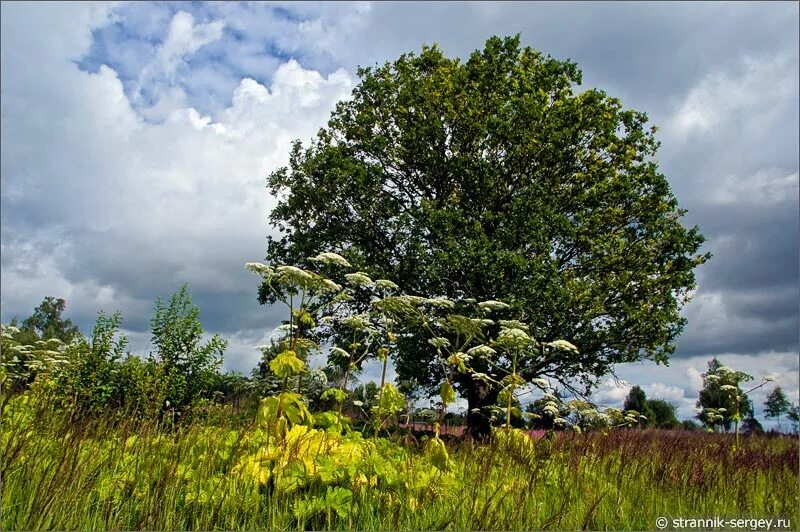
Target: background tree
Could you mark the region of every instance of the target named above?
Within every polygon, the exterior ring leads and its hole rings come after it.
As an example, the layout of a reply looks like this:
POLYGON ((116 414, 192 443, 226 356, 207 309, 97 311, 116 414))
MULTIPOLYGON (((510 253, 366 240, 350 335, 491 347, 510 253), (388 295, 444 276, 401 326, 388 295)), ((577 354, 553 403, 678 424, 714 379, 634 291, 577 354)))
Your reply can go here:
POLYGON ((792 404, 787 412, 787 416, 791 422, 793 426, 793 431, 797 434, 800 427, 800 406, 792 404))
MULTIPOLYGON (((576 92, 582 76, 575 63, 549 58, 530 48, 521 48, 519 37, 490 39, 465 62, 445 57, 437 46, 423 47, 421 55, 407 54, 383 66, 359 69, 360 83, 349 100, 339 103, 328 124, 307 148, 295 142, 288 166, 269 175, 269 191, 281 199, 269 217, 282 236, 269 238, 267 259, 274 263, 305 265, 307 258, 321 251, 337 251, 365 272, 395 281, 405 292, 430 297, 500 299, 513 305, 513 313, 532 325, 531 336, 543 341, 567 339, 578 347, 579 353, 565 352, 527 370, 521 377, 549 376, 571 389, 578 386, 587 392, 614 364, 646 359, 666 361, 685 322, 679 312, 695 282, 693 269, 709 257, 695 254, 704 240, 697 229, 681 226, 682 211, 654 159, 658 143, 644 113, 623 108, 620 101, 595 88, 576 92)), ((443 376, 430 345, 409 340, 400 345, 395 361, 399 379, 415 380, 432 392, 443 376)), ((485 433, 489 430, 486 408, 496 403, 497 389, 465 375, 455 383, 468 402, 470 432, 485 433)), ((490 367, 476 369, 491 375, 490 367)))
POLYGON ((637 385, 632 387, 624 402, 623 409, 626 411, 633 410, 646 417, 640 421, 639 425, 643 427, 651 427, 665 429, 671 429, 676 428, 681 425, 676 416, 676 407, 667 401, 660 399, 647 399, 645 392, 637 385))
POLYGON ((728 373, 726 377, 719 378, 720 369, 724 367, 715 356, 708 364, 708 371, 702 374, 704 385, 698 396, 697 407, 701 409, 697 417, 704 425, 712 429, 723 428, 726 432, 730 430, 737 410, 742 418, 753 417, 752 401, 742 392, 738 382, 734 377, 736 372, 728 373), (739 396, 738 410, 734 396, 739 396), (735 393, 731 393, 730 388, 726 389, 725 387, 735 387, 735 393))
POLYGON ((203 330, 199 317, 199 308, 192 304, 187 285, 183 285, 165 304, 159 297, 156 303, 154 316, 151 321, 152 342, 156 350, 150 354, 151 359, 157 362, 160 381, 165 391, 164 409, 170 409, 176 412, 183 412, 194 399, 208 396, 212 390, 217 370, 222 365, 222 356, 228 342, 216 334, 206 343, 202 343, 203 330))
POLYGON ((280 392, 282 380, 275 375, 271 370, 269 364, 283 349, 278 342, 271 341, 269 345, 259 346, 262 354, 260 361, 252 371, 252 375, 255 388, 260 396, 267 396, 276 395, 280 392))
POLYGON ((52 338, 57 338, 66 344, 79 337, 81 333, 78 327, 70 319, 63 319, 62 315, 66 308, 66 303, 65 299, 48 296, 42 302, 34 311, 32 315, 24 320, 20 329, 21 333, 32 333, 36 335, 32 338, 20 338, 20 340, 28 340, 23 343, 31 343, 38 339, 44 340, 52 338))
POLYGON ((69 345, 66 350, 67 362, 58 376, 56 390, 63 400, 78 414, 98 414, 117 404, 124 402, 125 391, 121 387, 124 383, 119 377, 120 362, 128 342, 127 338, 120 332, 121 314, 116 312, 109 317, 101 311, 96 320, 90 340, 83 338, 69 345))
POLYGON ((684 430, 691 431, 695 431, 700 430, 700 425, 695 421, 690 419, 688 420, 684 420, 680 422, 681 428, 684 430))
MULTIPOLYGON (((14 342, 22 346, 35 346, 44 341, 55 339, 64 344, 70 344, 74 339, 83 338, 78 328, 71 320, 61 318, 67 304, 64 299, 48 296, 34 310, 32 315, 27 318, 20 324, 16 316, 8 325, 8 330, 13 332, 9 333, 14 342)), ((18 392, 29 386, 36 378, 40 355, 36 349, 19 351, 15 353, 16 362, 12 371, 14 385, 10 388, 18 392)))
POLYGON ((786 396, 780 386, 776 386, 768 395, 764 404, 765 408, 765 414, 767 418, 776 418, 778 423, 778 430, 780 430, 780 417, 789 411, 790 404, 786 396))
POLYGON ((679 427, 681 424, 676 415, 676 406, 668 401, 660 399, 648 399, 645 404, 645 414, 647 417, 646 425, 650 427, 665 429, 673 429, 679 427))
POLYGON ((645 414, 646 393, 637 385, 632 387, 624 402, 623 410, 633 410, 641 414, 645 414))
POLYGON ((756 418, 752 417, 748 417, 743 420, 742 425, 742 432, 745 434, 763 434, 764 430, 761 424, 756 418))

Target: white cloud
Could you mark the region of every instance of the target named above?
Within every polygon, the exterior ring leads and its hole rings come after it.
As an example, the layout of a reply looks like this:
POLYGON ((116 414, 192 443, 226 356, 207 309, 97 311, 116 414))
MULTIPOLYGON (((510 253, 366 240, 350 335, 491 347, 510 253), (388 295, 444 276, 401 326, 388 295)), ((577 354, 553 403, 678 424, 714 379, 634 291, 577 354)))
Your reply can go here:
MULTIPOLYGON (((129 101, 115 72, 104 65, 95 75, 82 71, 70 60, 82 52, 77 45, 55 54, 47 39, 29 40, 26 36, 45 25, 56 25, 46 10, 3 10, 3 60, 19 63, 19 54, 40 67, 35 75, 3 75, 2 136, 3 204, 18 216, 3 218, 3 313, 29 314, 31 301, 42 300, 30 292, 80 299, 85 292, 95 294, 69 306, 94 305, 94 310, 112 305, 125 313, 146 311, 152 304, 149 293, 140 302, 141 290, 172 290, 184 281, 219 294, 251 292, 254 301, 257 282, 242 268, 245 261, 262 258, 265 247, 266 217, 273 203, 264 187, 268 172, 287 162, 292 139, 309 139, 326 121, 335 103, 348 96, 354 82, 344 70, 325 76, 290 61, 278 68, 269 87, 244 78, 233 93, 233 101, 216 122, 190 108, 170 109, 165 123, 145 123, 129 101), (38 245, 35 258, 27 259, 26 241, 33 237, 29 225, 38 225, 39 240, 60 243, 55 247, 38 245), (20 29, 6 34, 7 23, 20 29), (37 267, 24 266, 35 259, 37 267)), ((191 52, 217 36, 218 26, 193 25, 183 16, 173 20, 165 58, 191 52)), ((84 13, 93 6, 76 3, 52 30, 56 34, 87 35, 97 20, 84 13)), ((90 40, 81 39, 83 50, 90 40)))
POLYGON ((601 405, 611 406, 621 408, 625 398, 628 394, 632 386, 626 380, 617 380, 612 378, 608 378, 603 380, 598 388, 592 396, 594 401, 601 405))
POLYGON ((186 96, 184 89, 176 82, 176 71, 188 58, 202 47, 218 40, 222 37, 225 22, 218 20, 204 24, 195 24, 194 17, 189 13, 180 10, 172 18, 164 41, 157 47, 153 60, 142 69, 137 83, 132 92, 134 102, 144 117, 153 122, 160 122, 172 112, 185 106, 186 96))
POLYGON ((733 205, 740 204, 751 205, 755 204, 768 205, 780 204, 789 201, 795 202, 798 196, 798 186, 800 179, 798 172, 786 172, 778 168, 762 169, 752 175, 744 176, 731 175, 724 179, 712 193, 709 199, 711 203, 726 205, 733 205))
POLYGON ((708 75, 688 93, 668 121, 666 131, 668 136, 686 142, 694 135, 709 135, 716 128, 737 123, 744 113, 748 118, 748 126, 758 130, 743 132, 748 135, 766 134, 765 128, 785 111, 785 105, 797 92, 797 80, 791 75, 794 58, 786 54, 773 57, 743 57, 740 73, 715 72, 708 75))
POLYGON ((694 367, 686 367, 685 373, 687 380, 687 384, 686 389, 690 394, 695 395, 699 394, 703 387, 703 381, 702 374, 700 370, 694 367))
POLYGON ((158 49, 157 56, 165 73, 169 75, 173 73, 179 61, 187 55, 196 52, 200 47, 220 39, 224 26, 223 21, 216 21, 205 24, 194 24, 194 17, 189 13, 180 11, 174 15, 170 24, 167 38, 158 49))

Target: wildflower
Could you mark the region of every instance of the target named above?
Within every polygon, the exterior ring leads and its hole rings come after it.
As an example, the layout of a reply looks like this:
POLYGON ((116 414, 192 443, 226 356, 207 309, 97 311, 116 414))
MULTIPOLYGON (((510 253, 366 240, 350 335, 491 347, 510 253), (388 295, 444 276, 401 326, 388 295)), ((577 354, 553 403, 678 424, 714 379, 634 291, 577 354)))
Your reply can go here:
POLYGON ((507 304, 499 301, 493 300, 489 300, 482 302, 478 303, 479 307, 485 310, 503 310, 511 307, 507 304))
POLYGON ((429 298, 424 300, 424 302, 432 306, 441 308, 452 309, 454 308, 455 304, 451 301, 445 298, 429 298))
POLYGON ((342 287, 338 284, 329 279, 321 279, 321 287, 325 289, 329 292, 338 292, 342 290, 342 287))
POLYGON ((350 316, 342 320, 343 324, 353 329, 359 330, 360 329, 367 329, 370 324, 368 320, 369 316, 362 314, 350 316))
POLYGON ((375 281, 375 285, 379 288, 390 290, 399 290, 399 286, 393 282, 389 280, 383 279, 379 279, 375 281))
POLYGON ((762 378, 765 380, 763 381, 770 382, 776 382, 776 378, 773 376, 766 376, 762 378))
POLYGON ((273 328, 272 334, 283 333, 291 330, 292 329, 292 325, 288 323, 283 323, 275 328, 274 330, 273 328))
POLYGON ((249 262, 245 264, 245 268, 257 274, 267 277, 273 274, 273 271, 271 267, 262 263, 254 262, 249 262))
POLYGON ((399 296, 400 298, 401 299, 412 305, 416 305, 420 304, 426 300, 425 298, 419 296, 407 295, 402 295, 404 296, 399 296))
POLYGON ((726 384, 727 385, 723 385, 719 388, 722 390, 729 391, 736 391, 737 389, 737 387, 732 385, 726 384))
POLYGON ((518 320, 499 320, 498 322, 502 327, 511 329, 513 328, 522 330, 529 333, 529 327, 524 323, 518 320))
POLYGON ((568 351, 572 352, 576 354, 578 353, 577 347, 567 341, 563 340, 556 340, 545 344, 556 349, 568 351))
POLYGON ((311 273, 297 267, 289 265, 285 265, 276 267, 275 271, 283 282, 293 284, 304 286, 311 282, 314 278, 311 273))
POLYGON ((427 342, 438 349, 449 347, 450 343, 448 339, 440 337, 436 337, 428 340, 427 342))
POLYGON ((548 381, 546 379, 542 378, 534 378, 530 380, 530 383, 534 385, 543 390, 551 388, 548 381))
POLYGON ((497 344, 510 349, 520 349, 526 347, 532 340, 529 335, 520 329, 513 328, 511 329, 502 329, 496 342, 497 344))
POLYGON ((369 286, 374 284, 371 278, 361 271, 356 273, 346 274, 345 277, 350 283, 356 286, 369 286))
POLYGON ((493 383, 497 382, 486 374, 484 373, 476 372, 472 374, 472 378, 475 380, 479 380, 484 382, 488 384, 489 383, 493 383))
POLYGON ((471 356, 484 357, 488 357, 496 354, 496 351, 492 348, 486 345, 478 345, 468 350, 467 353, 471 356))
POLYGON ((448 357, 447 362, 458 369, 462 373, 467 371, 466 364, 470 361, 471 357, 467 354, 462 352, 458 352, 448 357))
POLYGON ((337 347, 332 347, 330 350, 330 355, 334 355, 336 357, 342 357, 347 359, 351 359, 351 354, 347 351, 341 348, 337 347))
POLYGON ((542 411, 546 414, 550 416, 558 416, 559 410, 557 404, 551 401, 552 402, 548 402, 543 406, 542 411))
POLYGON ((314 257, 310 258, 311 261, 320 262, 330 265, 334 265, 348 268, 352 265, 342 256, 332 252, 323 252, 314 257))

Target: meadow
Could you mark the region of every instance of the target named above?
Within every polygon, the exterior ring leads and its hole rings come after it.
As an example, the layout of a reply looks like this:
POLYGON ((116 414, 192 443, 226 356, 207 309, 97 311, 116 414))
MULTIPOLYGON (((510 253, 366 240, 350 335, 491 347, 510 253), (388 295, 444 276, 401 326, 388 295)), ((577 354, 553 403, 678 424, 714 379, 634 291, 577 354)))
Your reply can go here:
POLYGON ((491 443, 476 443, 460 439, 386 430, 378 437, 307 422, 275 419, 264 403, 256 417, 234 416, 227 406, 187 423, 171 424, 143 421, 117 413, 82 420, 71 419, 41 396, 30 391, 7 400, 2 428, 2 529, 7 530, 447 530, 516 530, 531 529, 650 530, 658 517, 785 518, 798 523, 798 445, 795 437, 746 436, 736 449, 731 434, 683 431, 616 429, 586 433, 558 432, 536 439, 516 430, 497 429, 491 443))

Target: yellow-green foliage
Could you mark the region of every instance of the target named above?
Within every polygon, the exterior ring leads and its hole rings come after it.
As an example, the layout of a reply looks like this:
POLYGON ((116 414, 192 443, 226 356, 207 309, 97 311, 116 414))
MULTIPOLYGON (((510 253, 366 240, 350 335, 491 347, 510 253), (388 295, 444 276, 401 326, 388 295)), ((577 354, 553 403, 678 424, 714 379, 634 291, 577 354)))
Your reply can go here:
POLYGON ((294 351, 288 350, 277 355, 269 364, 271 371, 282 380, 293 375, 301 373, 305 370, 305 364, 297 355, 294 351))
POLYGON ((536 441, 520 430, 496 429, 492 443, 452 445, 435 436, 422 445, 380 437, 364 439, 360 433, 337 425, 320 428, 320 418, 339 416, 334 412, 310 415, 297 394, 288 393, 262 401, 257 422, 247 427, 194 424, 165 427, 121 418, 71 423, 63 413, 48 406, 33 390, 9 400, 4 410, 1 435, 2 511, 0 526, 3 530, 67 529, 72 530, 299 530, 316 529, 337 530, 618 529, 633 530, 652 529, 657 516, 714 515, 724 517, 798 518, 797 441, 787 438, 746 437, 734 452, 731 435, 665 431, 614 430, 582 434, 568 431, 536 441))
POLYGON ((381 390, 379 404, 375 407, 377 416, 380 419, 393 415, 401 411, 405 408, 405 398, 397 389, 393 384, 385 384, 381 390))

